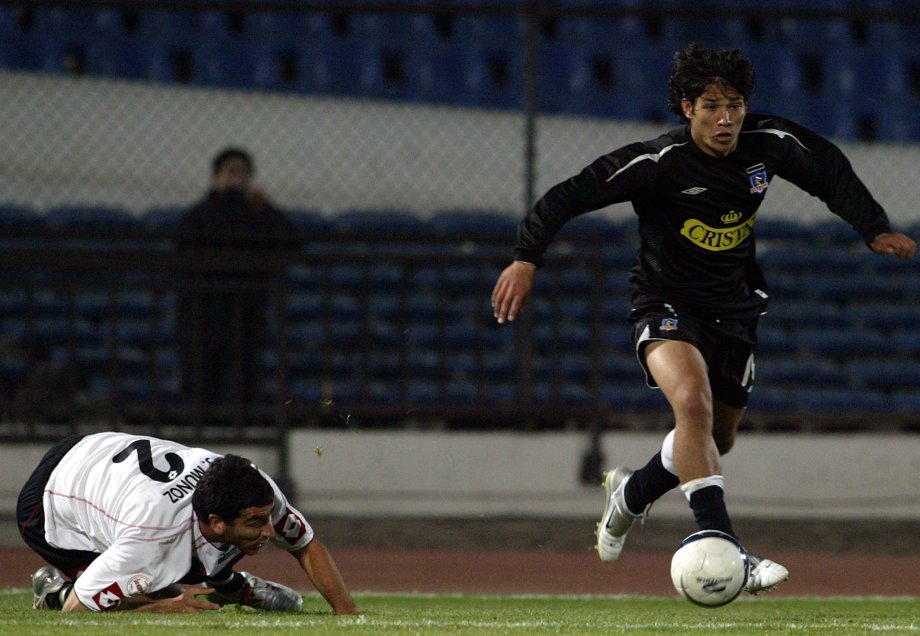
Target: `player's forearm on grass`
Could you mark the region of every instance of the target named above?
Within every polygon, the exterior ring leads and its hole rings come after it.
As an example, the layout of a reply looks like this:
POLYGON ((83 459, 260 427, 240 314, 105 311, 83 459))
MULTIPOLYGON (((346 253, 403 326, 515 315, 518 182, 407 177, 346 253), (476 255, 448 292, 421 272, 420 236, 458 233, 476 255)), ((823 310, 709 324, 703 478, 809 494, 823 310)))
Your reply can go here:
POLYGON ((348 591, 343 579, 332 557, 320 541, 315 538, 304 549, 294 554, 315 587, 330 605, 336 614, 357 614, 358 610, 348 591))

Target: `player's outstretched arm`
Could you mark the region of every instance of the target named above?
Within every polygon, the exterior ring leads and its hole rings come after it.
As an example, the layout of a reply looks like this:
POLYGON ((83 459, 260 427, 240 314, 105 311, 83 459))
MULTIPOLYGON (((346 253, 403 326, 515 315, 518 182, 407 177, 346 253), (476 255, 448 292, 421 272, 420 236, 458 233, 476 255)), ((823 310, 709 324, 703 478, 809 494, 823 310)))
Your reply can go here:
POLYGON ((293 554, 297 559, 315 587, 330 605, 336 614, 359 614, 358 610, 331 555, 322 543, 316 537, 303 549, 293 554))
POLYGON ((503 324, 505 320, 514 321, 518 314, 526 298, 532 289, 536 268, 534 264, 521 261, 515 261, 500 274, 493 291, 491 299, 494 316, 499 324, 503 324))
MULTIPOLYGON (((197 598, 213 592, 211 588, 196 586, 189 586, 184 589, 176 596, 156 600, 144 595, 124 599, 116 609, 120 611, 132 611, 156 613, 197 613, 203 610, 213 610, 220 609, 220 606, 205 599, 197 598)), ((62 611, 91 611, 78 598, 76 593, 71 592, 62 607, 62 611)))
POLYGON ((916 243, 914 240, 902 233, 883 233, 876 236, 872 241, 870 245, 871 249, 876 253, 893 255, 905 260, 913 258, 916 252, 916 243))

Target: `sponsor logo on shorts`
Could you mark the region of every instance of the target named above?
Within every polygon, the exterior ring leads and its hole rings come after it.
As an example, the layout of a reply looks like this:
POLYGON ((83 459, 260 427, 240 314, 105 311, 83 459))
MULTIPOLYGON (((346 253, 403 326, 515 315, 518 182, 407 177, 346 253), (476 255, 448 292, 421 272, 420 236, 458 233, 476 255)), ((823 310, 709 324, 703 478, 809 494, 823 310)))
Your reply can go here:
POLYGON ((663 318, 659 327, 659 331, 678 331, 678 318, 663 318))
POLYGON ((698 186, 694 187, 682 191, 683 194, 696 195, 701 193, 707 190, 707 188, 698 186))

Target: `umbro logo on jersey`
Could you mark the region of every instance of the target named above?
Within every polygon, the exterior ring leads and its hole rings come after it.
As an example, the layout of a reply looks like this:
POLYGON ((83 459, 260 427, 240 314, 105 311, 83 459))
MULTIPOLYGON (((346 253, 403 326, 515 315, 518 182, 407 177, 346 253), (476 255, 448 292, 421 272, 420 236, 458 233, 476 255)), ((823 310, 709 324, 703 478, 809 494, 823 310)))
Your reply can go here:
POLYGON ((682 191, 683 194, 696 195, 701 193, 707 190, 707 188, 701 187, 693 187, 686 190, 682 191))

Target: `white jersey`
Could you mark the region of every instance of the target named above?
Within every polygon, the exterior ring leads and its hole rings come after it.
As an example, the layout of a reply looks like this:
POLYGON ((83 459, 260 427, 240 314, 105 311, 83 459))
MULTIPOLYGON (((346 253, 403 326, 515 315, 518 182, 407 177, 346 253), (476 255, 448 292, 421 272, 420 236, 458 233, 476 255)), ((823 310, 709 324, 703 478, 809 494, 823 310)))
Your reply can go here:
MULTIPOLYGON (((76 580, 74 590, 82 603, 95 612, 113 609, 124 597, 157 591, 181 580, 195 567, 199 580, 215 575, 244 555, 234 546, 212 544, 202 537, 191 502, 194 488, 209 465, 220 454, 155 438, 118 433, 100 433, 86 436, 67 453, 51 474, 43 495, 46 540, 54 547, 95 552, 101 554, 76 580)), ((313 531, 301 513, 292 507, 273 480, 262 472, 275 494, 272 522, 276 531, 273 542, 287 551, 299 551, 313 539, 313 531)))

